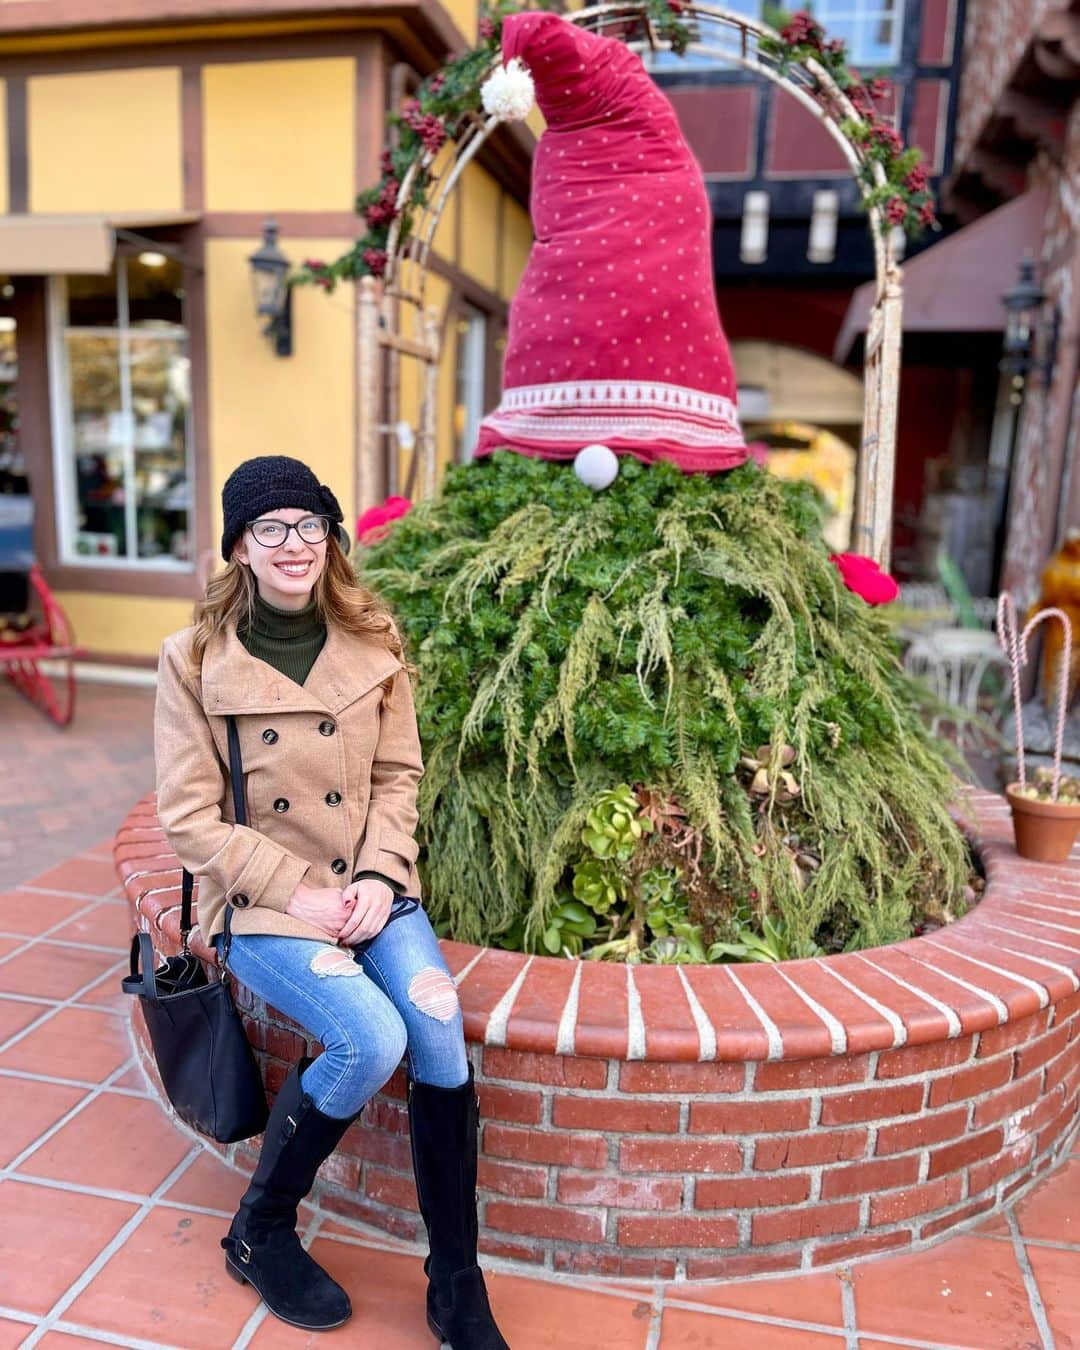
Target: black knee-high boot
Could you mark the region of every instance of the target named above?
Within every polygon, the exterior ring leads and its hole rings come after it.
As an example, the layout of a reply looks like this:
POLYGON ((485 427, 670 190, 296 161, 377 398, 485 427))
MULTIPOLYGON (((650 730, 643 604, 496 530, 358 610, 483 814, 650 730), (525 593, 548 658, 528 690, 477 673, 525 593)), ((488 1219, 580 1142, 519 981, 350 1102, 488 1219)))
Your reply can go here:
POLYGON ((348 1295, 303 1248, 296 1232, 298 1206, 311 1190, 318 1168, 339 1142, 352 1120, 330 1118, 315 1108, 300 1086, 300 1076, 311 1061, 306 1059, 291 1071, 277 1096, 268 1121, 258 1165, 222 1245, 227 1272, 240 1283, 251 1283, 273 1314, 287 1323, 311 1330, 326 1330, 345 1323, 353 1313, 348 1295))
POLYGON ((493 1319, 481 1270, 477 1263, 477 1219, 476 1204, 478 1109, 471 1068, 468 1079, 461 1087, 450 1089, 409 1081, 409 1112, 413 1162, 421 1214, 429 1235, 430 1253, 424 1264, 428 1276, 427 1317, 432 1332, 450 1345, 451 1350, 510 1350, 493 1319))

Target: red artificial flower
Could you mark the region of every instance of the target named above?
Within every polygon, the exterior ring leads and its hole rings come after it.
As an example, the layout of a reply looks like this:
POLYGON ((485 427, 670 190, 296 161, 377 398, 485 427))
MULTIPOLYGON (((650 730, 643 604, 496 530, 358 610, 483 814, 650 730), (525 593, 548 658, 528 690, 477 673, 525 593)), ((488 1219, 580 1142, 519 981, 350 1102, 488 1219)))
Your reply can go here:
POLYGON ((362 255, 362 260, 373 276, 380 277, 384 274, 387 262, 387 254, 385 249, 367 248, 362 255))
POLYGON ((904 186, 913 193, 920 193, 926 191, 929 185, 929 178, 926 166, 921 162, 912 167, 904 179, 904 186))
POLYGON ((873 127, 873 134, 878 143, 896 155, 900 154, 903 149, 903 140, 894 127, 883 122, 876 122, 873 127))
POLYGON ((391 176, 383 184, 377 199, 364 208, 363 213, 366 221, 372 228, 391 223, 397 216, 397 198, 401 185, 391 176))
POLYGON ((932 202, 926 202, 918 209, 918 221, 921 226, 929 228, 937 224, 937 216, 932 202))
POLYGON ((855 84, 848 89, 847 94, 852 105, 859 114, 866 119, 870 119, 874 112, 873 104, 869 94, 865 87, 860 84, 855 84))
POLYGON ((357 542, 362 545, 370 545, 386 536, 393 521, 402 517, 410 512, 413 504, 410 499, 399 496, 390 496, 381 505, 370 508, 361 514, 356 523, 357 542))
POLYGON ((414 125, 414 129, 420 137, 425 149, 433 154, 438 152, 447 139, 447 131, 439 117, 433 114, 427 114, 414 125))
POLYGON ((837 568, 846 587, 870 605, 888 604, 898 598, 899 588, 895 580, 881 569, 878 563, 869 557, 853 553, 831 554, 829 559, 837 568))
POLYGON ((486 16, 480 19, 478 26, 478 34, 482 41, 488 42, 495 36, 496 28, 494 21, 489 17, 486 16))
POLYGON ((304 268, 313 272, 317 272, 323 270, 326 266, 324 261, 316 259, 306 259, 303 264, 304 268))
POLYGON ((808 11, 803 10, 795 13, 787 24, 781 31, 781 36, 784 41, 792 45, 809 45, 820 49, 824 35, 823 29, 808 11))
POLYGON ((885 215, 890 224, 897 225, 902 225, 906 218, 908 210, 907 204, 901 197, 892 197, 887 203, 885 209, 885 215))
POLYGON ((888 97, 891 91, 891 85, 888 81, 880 77, 874 77, 868 83, 867 88, 870 98, 875 101, 881 101, 888 97))

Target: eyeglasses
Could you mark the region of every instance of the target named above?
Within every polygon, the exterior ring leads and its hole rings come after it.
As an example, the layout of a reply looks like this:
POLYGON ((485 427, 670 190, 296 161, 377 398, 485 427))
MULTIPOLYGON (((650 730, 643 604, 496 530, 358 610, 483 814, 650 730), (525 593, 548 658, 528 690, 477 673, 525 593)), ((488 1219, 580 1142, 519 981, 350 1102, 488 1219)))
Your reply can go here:
POLYGON ((303 518, 294 524, 275 518, 262 518, 248 523, 248 528, 257 542, 266 547, 271 548, 283 545, 287 540, 290 531, 295 530, 300 540, 305 544, 314 545, 323 542, 329 534, 330 522, 326 517, 311 515, 303 518))

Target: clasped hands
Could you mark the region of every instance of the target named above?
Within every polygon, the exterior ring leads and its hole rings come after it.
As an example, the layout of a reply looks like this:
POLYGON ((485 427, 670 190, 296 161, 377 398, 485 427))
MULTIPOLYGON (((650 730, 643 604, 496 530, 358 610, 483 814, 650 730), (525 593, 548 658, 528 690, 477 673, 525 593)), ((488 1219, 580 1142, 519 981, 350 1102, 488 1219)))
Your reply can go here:
POLYGON ((367 878, 354 882, 340 891, 333 887, 312 887, 300 882, 285 907, 288 914, 327 933, 339 945, 347 947, 376 936, 387 923, 395 893, 389 885, 375 878, 367 878))

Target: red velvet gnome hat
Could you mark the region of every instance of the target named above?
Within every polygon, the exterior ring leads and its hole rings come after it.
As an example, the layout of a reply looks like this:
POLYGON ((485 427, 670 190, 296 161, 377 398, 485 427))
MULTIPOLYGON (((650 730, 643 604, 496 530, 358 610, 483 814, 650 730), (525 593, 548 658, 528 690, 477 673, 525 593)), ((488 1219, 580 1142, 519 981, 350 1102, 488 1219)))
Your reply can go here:
POLYGON ((649 77, 639 58, 620 41, 589 33, 553 13, 528 11, 504 19, 502 49, 505 63, 516 57, 530 69, 547 126, 533 160, 531 203, 535 242, 511 308, 502 402, 481 424, 477 456, 502 448, 552 459, 572 459, 584 446, 598 442, 646 461, 668 459, 686 471, 719 471, 742 463, 748 456, 736 413, 736 378, 716 306, 710 245, 711 216, 702 175, 681 133, 673 108, 649 77))

